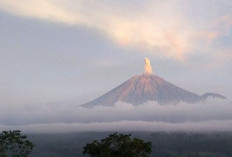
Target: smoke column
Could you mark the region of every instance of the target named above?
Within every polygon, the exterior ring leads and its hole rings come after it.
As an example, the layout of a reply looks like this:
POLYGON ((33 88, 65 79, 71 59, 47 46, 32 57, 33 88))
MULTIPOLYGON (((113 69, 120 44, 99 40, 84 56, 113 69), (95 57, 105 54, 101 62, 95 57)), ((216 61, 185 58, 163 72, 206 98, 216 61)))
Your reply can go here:
POLYGON ((144 58, 145 65, 144 68, 144 74, 152 74, 152 69, 150 64, 150 60, 148 58, 144 58))

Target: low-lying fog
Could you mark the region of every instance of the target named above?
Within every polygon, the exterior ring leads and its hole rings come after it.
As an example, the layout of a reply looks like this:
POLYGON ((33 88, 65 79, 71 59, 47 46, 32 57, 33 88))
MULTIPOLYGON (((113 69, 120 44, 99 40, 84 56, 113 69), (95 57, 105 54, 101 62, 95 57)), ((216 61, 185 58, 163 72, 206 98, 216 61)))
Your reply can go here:
POLYGON ((138 106, 134 106, 130 104, 119 102, 113 107, 98 106, 93 108, 84 108, 75 104, 57 103, 39 105, 33 106, 25 105, 12 108, 11 106, 2 106, 0 112, 0 129, 21 129, 30 132, 59 132, 82 131, 96 131, 119 130, 148 131, 232 131, 232 104, 230 99, 223 100, 215 99, 209 99, 207 102, 194 104, 181 103, 176 105, 161 106, 154 102, 149 102, 138 106))

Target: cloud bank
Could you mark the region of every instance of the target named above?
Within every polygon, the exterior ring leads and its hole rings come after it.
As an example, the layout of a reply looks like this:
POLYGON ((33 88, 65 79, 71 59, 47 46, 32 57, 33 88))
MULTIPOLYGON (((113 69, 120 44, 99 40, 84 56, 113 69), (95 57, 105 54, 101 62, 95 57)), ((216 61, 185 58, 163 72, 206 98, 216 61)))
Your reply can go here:
POLYGON ((22 106, 18 107, 2 106, 0 113, 0 124, 1 128, 22 128, 30 131, 34 130, 35 131, 54 131, 60 128, 60 131, 88 131, 93 130, 97 131, 112 130, 130 130, 157 131, 164 130, 162 131, 189 130, 206 130, 210 131, 223 130, 232 130, 232 105, 231 100, 215 100, 211 99, 206 103, 191 104, 181 103, 177 105, 171 105, 163 106, 159 105, 154 102, 149 102, 139 106, 134 106, 130 104, 119 102, 113 107, 98 106, 93 108, 84 108, 80 106, 63 104, 49 104, 37 106, 22 106))
POLYGON ((157 131, 163 131, 172 132, 179 131, 196 132, 201 131, 205 132, 224 131, 232 131, 232 120, 221 121, 219 120, 213 120, 215 121, 200 122, 196 122, 188 123, 190 122, 176 123, 157 122, 139 121, 123 121, 107 123, 106 122, 98 123, 97 122, 93 123, 70 123, 72 124, 64 123, 41 124, 22 125, 18 126, 16 126, 0 125, 1 130, 6 130, 10 129, 13 130, 18 129, 22 130, 26 132, 41 133, 49 133, 53 132, 58 133, 72 132, 95 131, 152 131, 150 132, 157 131))
POLYGON ((133 48, 154 55, 171 58, 184 61, 189 55, 197 55, 202 53, 207 54, 213 54, 221 56, 221 53, 227 56, 231 56, 224 52, 230 51, 229 47, 219 42, 220 39, 229 34, 232 24, 232 20, 231 13, 225 11, 220 14, 216 14, 220 10, 220 6, 225 6, 232 5, 231 1, 225 0, 218 5, 219 1, 210 2, 206 1, 202 1, 198 2, 199 5, 189 7, 195 1, 177 1, 175 0, 161 1, 162 0, 154 1, 147 0, 142 3, 138 1, 105 1, 107 0, 99 1, 87 0, 83 1, 79 0, 19 0, 0 0, 0 10, 16 15, 29 18, 33 18, 48 21, 61 23, 72 26, 88 27, 100 31, 117 44, 127 48, 133 48), (199 11, 200 12, 202 8, 215 16, 206 20, 207 15, 202 14, 202 19, 194 19, 194 14, 199 11), (194 10, 194 12, 188 13, 188 10, 194 10), (213 10, 210 6, 216 7, 213 10))

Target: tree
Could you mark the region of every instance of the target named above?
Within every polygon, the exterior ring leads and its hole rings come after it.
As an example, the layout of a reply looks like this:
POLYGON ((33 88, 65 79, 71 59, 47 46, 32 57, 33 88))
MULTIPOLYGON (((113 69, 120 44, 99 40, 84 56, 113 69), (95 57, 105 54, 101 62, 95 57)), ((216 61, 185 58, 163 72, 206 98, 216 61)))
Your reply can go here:
POLYGON ((92 157, 148 157, 148 156, 151 152, 151 142, 144 142, 143 140, 136 138, 131 139, 131 134, 122 134, 114 133, 105 138, 100 141, 96 141, 96 140, 91 143, 84 146, 83 150, 83 154, 88 154, 92 157))
POLYGON ((27 157, 31 152, 34 146, 32 142, 29 141, 25 135, 21 135, 21 131, 20 130, 16 130, 12 131, 11 130, 7 131, 2 131, 2 133, 0 133, 0 157, 27 157))

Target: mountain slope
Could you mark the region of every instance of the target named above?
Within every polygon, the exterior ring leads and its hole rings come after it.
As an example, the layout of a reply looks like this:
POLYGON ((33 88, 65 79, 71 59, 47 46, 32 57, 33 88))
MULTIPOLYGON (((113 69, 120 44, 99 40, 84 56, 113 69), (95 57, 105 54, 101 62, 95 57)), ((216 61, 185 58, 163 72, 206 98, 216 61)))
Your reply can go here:
POLYGON ((142 75, 135 76, 125 82, 102 96, 90 102, 83 105, 83 106, 87 107, 100 106, 98 105, 108 106, 112 106, 118 101, 129 103, 135 105, 139 105, 144 103, 148 101, 155 101, 162 105, 169 104, 175 104, 181 102, 194 103, 205 100, 209 97, 225 99, 225 97, 219 94, 215 93, 206 93, 202 95, 199 95, 188 91, 176 86, 169 82, 158 76, 153 74, 149 58, 145 58, 144 61, 145 65, 144 66, 144 74, 142 75))
POLYGON ((107 106, 111 106, 115 104, 115 103, 119 101, 129 103, 134 105, 138 105, 144 103, 148 101, 155 101, 159 103, 160 104, 175 104, 182 101, 182 102, 193 103, 207 99, 207 97, 211 96, 221 98, 225 98, 225 97, 219 94, 211 93, 207 93, 203 95, 202 96, 185 90, 172 84, 158 76, 151 74, 145 74, 141 75, 135 76, 108 92, 102 96, 90 102, 83 105, 83 106, 87 107, 91 107, 100 105, 107 106))

